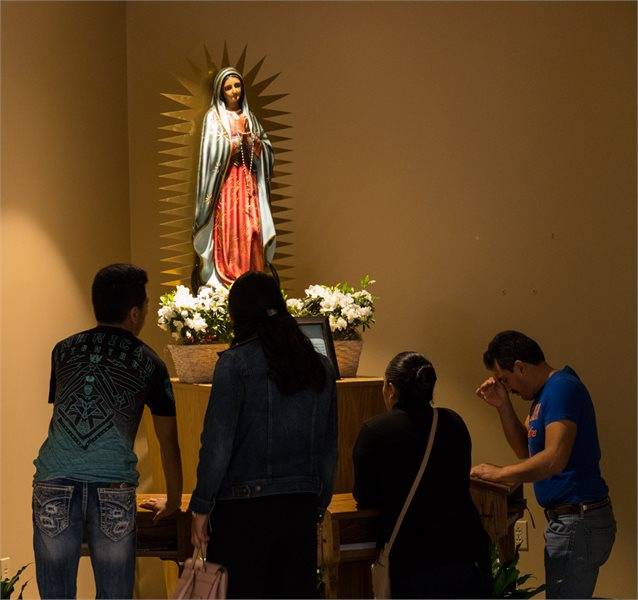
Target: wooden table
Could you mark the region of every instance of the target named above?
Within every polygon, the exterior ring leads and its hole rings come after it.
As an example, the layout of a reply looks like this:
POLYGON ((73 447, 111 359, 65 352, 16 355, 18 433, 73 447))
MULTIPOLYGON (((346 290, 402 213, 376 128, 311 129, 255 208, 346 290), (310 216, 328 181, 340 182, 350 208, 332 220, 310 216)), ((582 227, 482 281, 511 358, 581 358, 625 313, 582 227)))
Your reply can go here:
POLYGON ((367 509, 363 510, 358 509, 352 494, 348 493, 334 494, 320 528, 320 537, 318 547, 318 563, 323 581, 325 598, 371 598, 370 566, 376 559, 378 552, 376 548, 376 532, 378 524, 379 511, 367 509))
POLYGON ((523 494, 523 484, 497 483, 489 482, 473 477, 470 481, 470 491, 473 500, 479 512, 483 526, 493 542, 497 544, 501 559, 507 561, 513 558, 515 553, 514 530, 515 522, 523 516, 526 504, 523 494))
MULTIPOLYGON (((348 492, 353 489, 354 475, 352 461, 352 450, 362 424, 366 420, 385 411, 382 394, 383 377, 357 377, 337 380, 338 421, 338 446, 339 456, 334 487, 335 493, 348 492)), ((182 466, 185 490, 190 492, 195 488, 197 464, 200 446, 200 436, 211 390, 211 384, 187 384, 172 380, 176 403, 179 442, 182 456, 182 466)), ((144 417, 153 479, 153 490, 165 490, 165 482, 162 469, 158 443, 148 411, 145 411, 144 417)))
POLYGON ((137 494, 137 548, 136 555, 142 557, 155 557, 177 563, 183 563, 188 557, 192 556, 193 548, 190 542, 190 534, 191 516, 188 507, 191 495, 183 494, 180 509, 168 517, 153 524, 153 512, 139 506, 151 498, 166 498, 165 494, 137 494))
MULTIPOLYGON (((318 563, 322 570, 326 598, 348 597, 371 598, 370 567, 376 556, 375 544, 378 512, 369 510, 358 510, 351 494, 354 479, 352 460, 352 449, 362 423, 369 418, 384 411, 382 392, 383 379, 379 377, 359 377, 339 380, 337 386, 339 421, 339 458, 333 498, 319 532, 318 563)), ((479 511, 484 527, 498 547, 503 558, 511 558, 514 553, 514 522, 522 516, 525 505, 522 485, 493 484, 477 479, 471 479, 471 495, 479 511)), ((179 438, 181 448, 185 490, 189 491, 195 488, 197 463, 200 445, 200 435, 211 389, 211 384, 185 384, 174 380, 179 438)), ((139 510, 138 515, 138 556, 157 556, 167 561, 182 562, 192 554, 190 543, 190 516, 185 512, 180 512, 157 525, 152 525, 149 511, 139 510)), ((152 428, 151 420, 145 415, 154 489, 165 490, 158 444, 152 428)), ((175 581, 175 570, 164 569, 167 589, 172 589, 175 581)), ((181 509, 186 511, 190 495, 184 494, 181 509)), ((140 494, 137 501, 154 495, 140 494)))
MULTIPOLYGON (((379 512, 371 509, 359 510, 351 493, 334 494, 318 533, 318 565, 321 571, 325 598, 371 598, 370 566, 377 556, 376 542, 379 512)), ((156 524, 152 523, 152 513, 138 506, 150 497, 166 497, 162 494, 138 494, 137 556, 152 556, 180 564, 193 554, 190 542, 190 516, 188 509, 191 494, 183 494, 181 510, 156 524)), ((495 484, 472 478, 470 491, 481 516, 482 524, 494 542, 498 544, 501 555, 505 561, 514 555, 513 527, 516 520, 522 516, 525 506, 522 484, 495 484)), ((176 583, 176 571, 166 569, 165 576, 167 590, 173 589, 176 583)))

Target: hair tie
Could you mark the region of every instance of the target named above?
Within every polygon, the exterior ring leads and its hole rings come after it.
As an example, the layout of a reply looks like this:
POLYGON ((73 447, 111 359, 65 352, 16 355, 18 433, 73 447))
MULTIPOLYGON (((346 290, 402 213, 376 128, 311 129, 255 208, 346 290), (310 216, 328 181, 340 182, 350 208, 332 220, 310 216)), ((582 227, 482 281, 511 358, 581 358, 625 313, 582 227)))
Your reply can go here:
POLYGON ((274 309, 271 308, 266 310, 266 314, 269 318, 270 317, 274 316, 279 313, 278 312, 276 309, 274 309))
POLYGON ((415 379, 418 380, 420 375, 422 372, 426 367, 426 365, 421 365, 417 370, 415 374, 415 379))

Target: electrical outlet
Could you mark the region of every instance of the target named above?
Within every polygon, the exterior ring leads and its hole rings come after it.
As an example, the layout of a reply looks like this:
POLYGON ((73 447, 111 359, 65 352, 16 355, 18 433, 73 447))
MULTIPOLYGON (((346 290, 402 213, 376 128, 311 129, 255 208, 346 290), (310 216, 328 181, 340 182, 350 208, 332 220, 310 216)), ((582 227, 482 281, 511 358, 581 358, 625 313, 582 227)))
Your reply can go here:
POLYGON ((0 559, 1 570, 0 568, 0 570, 2 579, 5 579, 10 577, 9 573, 10 571, 10 557, 4 557, 0 559))
POLYGON ((524 551, 528 551, 528 528, 526 520, 516 520, 514 528, 514 537, 515 545, 519 547, 519 550, 524 551))

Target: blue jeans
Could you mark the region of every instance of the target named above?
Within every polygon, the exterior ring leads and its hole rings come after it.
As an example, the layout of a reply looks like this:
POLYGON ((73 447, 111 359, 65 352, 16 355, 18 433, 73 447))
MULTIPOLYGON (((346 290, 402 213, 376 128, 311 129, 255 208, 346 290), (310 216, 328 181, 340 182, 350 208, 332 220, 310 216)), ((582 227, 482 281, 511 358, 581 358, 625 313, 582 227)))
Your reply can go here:
POLYGON ((545 550, 546 598, 592 598, 600 567, 605 563, 609 556, 615 539, 616 523, 611 505, 578 514, 561 515, 549 521, 545 534, 546 545, 545 550))
POLYGON ((128 484, 93 483, 68 479, 55 479, 33 484, 33 515, 34 545, 37 582, 41 598, 76 598, 76 579, 83 536, 88 542, 95 581, 97 598, 132 598, 135 570, 136 529, 135 525, 136 507, 135 486, 128 484))

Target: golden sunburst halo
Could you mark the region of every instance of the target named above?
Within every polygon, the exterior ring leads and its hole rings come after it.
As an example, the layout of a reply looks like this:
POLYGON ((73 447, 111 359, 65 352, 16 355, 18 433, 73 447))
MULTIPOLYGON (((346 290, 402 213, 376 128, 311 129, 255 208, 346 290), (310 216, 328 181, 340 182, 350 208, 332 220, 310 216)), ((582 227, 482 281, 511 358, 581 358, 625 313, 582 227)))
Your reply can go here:
POLYGON ((162 93, 161 95, 183 108, 160 113, 171 122, 161 126, 159 160, 161 184, 159 188, 160 236, 163 268, 161 272, 163 286, 189 285, 194 262, 192 234, 200 138, 204 115, 209 108, 212 96, 212 81, 219 70, 232 65, 243 74, 245 91, 251 111, 257 116, 272 142, 275 158, 275 167, 271 180, 271 209, 276 229, 277 249, 273 262, 282 282, 290 283, 293 279, 290 262, 293 257, 291 237, 291 196, 284 192, 290 185, 283 180, 290 175, 291 161, 280 157, 292 151, 286 145, 292 138, 281 134, 292 127, 284 121, 289 113, 272 107, 288 93, 267 94, 266 90, 276 80, 280 72, 256 81, 266 59, 266 55, 244 72, 246 65, 247 45, 234 63, 230 60, 226 42, 218 65, 212 60, 210 50, 204 45, 204 62, 201 66, 188 59, 189 75, 181 74, 174 76, 183 89, 181 93, 162 93))

